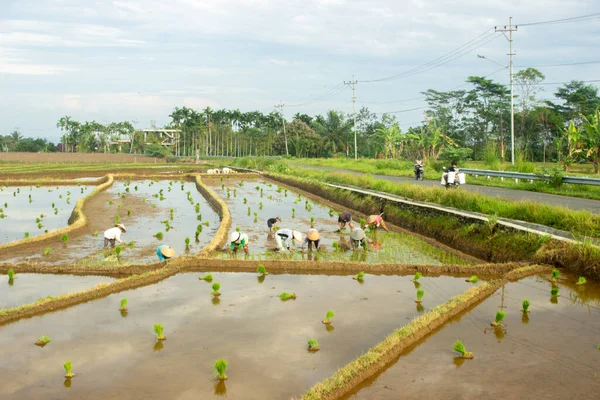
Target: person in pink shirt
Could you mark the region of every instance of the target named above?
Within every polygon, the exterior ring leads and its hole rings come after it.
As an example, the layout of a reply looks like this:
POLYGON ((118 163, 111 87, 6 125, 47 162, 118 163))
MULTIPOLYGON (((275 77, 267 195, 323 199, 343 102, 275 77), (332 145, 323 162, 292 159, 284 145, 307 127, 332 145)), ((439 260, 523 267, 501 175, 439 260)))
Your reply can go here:
POLYGON ((374 228, 377 228, 381 226, 388 233, 388 229, 383 219, 381 214, 379 215, 372 215, 368 216, 366 220, 365 229, 371 226, 374 228))

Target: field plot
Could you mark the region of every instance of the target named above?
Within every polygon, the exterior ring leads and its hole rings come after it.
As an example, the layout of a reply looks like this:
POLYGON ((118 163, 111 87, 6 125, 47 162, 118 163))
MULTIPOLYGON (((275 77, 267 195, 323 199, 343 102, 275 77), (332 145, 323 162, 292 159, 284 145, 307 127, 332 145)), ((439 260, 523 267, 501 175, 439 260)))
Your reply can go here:
POLYGON ((78 199, 87 195, 94 188, 86 185, 75 186, 1 186, 0 191, 0 243, 5 243, 21 239, 25 237, 32 237, 53 230, 67 226, 70 215, 78 199))
POLYGON ((553 286, 547 276, 532 277, 508 284, 478 306, 446 326, 400 357, 393 365, 348 397, 354 399, 397 399, 400 392, 404 398, 419 398, 426 392, 428 398, 463 399, 479 399, 499 397, 505 399, 597 399, 600 385, 600 284, 591 282, 576 286, 577 277, 567 275, 554 284, 561 295, 553 299, 550 292, 553 286), (473 352, 474 360, 458 359, 451 348, 457 339, 461 340, 468 351, 473 352), (504 310, 506 315, 501 328, 493 328, 490 324, 498 310, 504 310), (529 313, 525 314, 521 311, 525 298, 530 302, 529 313))
POLYGON ((226 394, 231 399, 285 399, 300 395, 313 384, 328 376, 417 315, 472 286, 463 279, 446 276, 421 279, 420 288, 424 290, 423 308, 415 303, 416 288, 410 276, 389 276, 365 275, 363 282, 354 281, 351 276, 321 275, 268 275, 262 278, 250 273, 212 273, 212 283, 198 280, 199 273, 183 273, 151 286, 129 291, 39 317, 19 321, 0 328, 0 374, 9 378, 0 387, 0 399, 42 398, 137 399, 157 398, 204 399, 226 394), (224 358, 229 362, 227 382, 217 384, 211 367, 218 358, 224 358), (75 378, 65 381, 62 366, 66 360, 72 361, 75 378), (157 341, 153 324, 163 324, 167 341, 157 341), (53 341, 43 348, 34 347, 33 342, 44 334, 53 341), (307 350, 307 339, 317 339, 321 350, 313 353, 307 350), (282 301, 278 295, 283 292, 296 293, 296 300, 282 301), (119 310, 121 298, 128 298, 128 312, 122 314, 119 310), (212 284, 219 282, 221 297, 211 297, 212 284), (329 326, 322 323, 328 310, 336 312, 329 326))
POLYGON ((210 241, 219 225, 219 217, 196 188, 195 183, 184 181, 160 180, 162 181, 143 180, 141 181, 115 181, 109 189, 90 199, 84 207, 84 212, 88 218, 88 223, 83 229, 72 235, 64 243, 59 236, 51 242, 35 244, 12 250, 0 256, 0 260, 14 263, 31 260, 37 263, 53 265, 72 262, 86 258, 86 264, 94 264, 106 262, 141 263, 157 261, 155 251, 158 244, 165 243, 176 249, 177 254, 192 253, 197 252, 210 241), (128 244, 122 246, 118 261, 115 249, 103 249, 103 232, 118 222, 126 225, 127 231, 120 238, 128 244), (195 233, 200 230, 197 239, 195 233), (187 246, 186 238, 190 239, 187 246))
MULTIPOLYGON (((296 260, 343 261, 359 261, 371 263, 394 263, 438 265, 447 264, 468 264, 469 262, 454 254, 437 248, 410 234, 379 230, 368 233, 369 240, 368 251, 350 251, 350 242, 349 229, 341 235, 338 231, 337 218, 342 209, 333 209, 317 202, 310 200, 296 192, 280 187, 274 183, 253 179, 238 179, 229 177, 222 180, 218 178, 205 178, 204 182, 228 204, 232 217, 231 233, 237 229, 248 234, 250 254, 247 258, 256 260, 283 257, 296 260), (312 225, 320 232, 322 249, 318 252, 299 252, 280 254, 273 252, 276 246, 274 236, 268 233, 267 220, 278 216, 283 220, 278 227, 300 230, 304 234, 312 225)), ((360 222, 355 215, 355 227, 360 227, 360 222)), ((296 247, 299 251, 301 247, 297 242, 296 247)), ((225 252, 221 257, 230 257, 225 252)), ((242 253, 237 257, 246 257, 242 253)))
POLYGON ((85 276, 63 275, 35 274, 17 274, 14 279, 8 283, 4 282, 0 282, 0 308, 9 308, 34 302, 41 298, 49 296, 55 296, 89 289, 98 284, 111 282, 114 278, 102 276, 85 276))

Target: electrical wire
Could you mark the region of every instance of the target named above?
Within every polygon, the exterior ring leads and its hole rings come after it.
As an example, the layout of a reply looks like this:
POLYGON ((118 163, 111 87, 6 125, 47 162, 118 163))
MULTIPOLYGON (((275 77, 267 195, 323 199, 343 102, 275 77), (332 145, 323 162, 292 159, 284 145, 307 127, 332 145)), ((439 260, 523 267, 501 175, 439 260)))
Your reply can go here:
POLYGON ((600 63, 600 59, 596 61, 578 62, 573 63, 557 64, 536 65, 522 66, 513 66, 516 68, 536 68, 555 67, 572 66, 579 65, 583 65, 596 64, 600 63))
POLYGON ((303 102, 298 103, 294 104, 286 105, 286 107, 297 107, 307 105, 313 103, 317 101, 322 101, 330 98, 336 95, 341 92, 344 88, 344 84, 341 83, 336 86, 323 93, 303 102))
POLYGON ((600 18, 600 13, 592 13, 594 14, 589 14, 581 16, 554 20, 542 21, 528 23, 518 24, 515 25, 519 26, 533 26, 540 25, 559 24, 564 23, 575 22, 586 21, 595 19, 600 18))

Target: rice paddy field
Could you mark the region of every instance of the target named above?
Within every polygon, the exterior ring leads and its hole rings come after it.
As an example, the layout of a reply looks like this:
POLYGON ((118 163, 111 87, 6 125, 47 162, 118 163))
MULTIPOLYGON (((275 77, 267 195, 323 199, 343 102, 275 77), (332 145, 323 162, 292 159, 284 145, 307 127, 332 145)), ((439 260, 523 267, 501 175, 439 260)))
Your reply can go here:
POLYGON ((73 185, 55 187, 41 184, 1 187, 0 245, 11 244, 0 252, 0 319, 0 399, 214 399, 398 399, 437 398, 452 399, 597 398, 600 390, 600 283, 548 266, 533 266, 526 260, 511 264, 488 264, 436 240, 397 228, 369 232, 366 250, 351 251, 349 231, 338 232, 337 215, 350 210, 357 227, 363 215, 293 187, 281 185, 255 174, 225 176, 145 173, 118 176, 87 199, 81 211, 86 224, 69 231, 69 220, 77 200, 92 193, 91 178, 62 172, 61 179, 73 179, 73 185), (320 231, 322 248, 310 251, 296 244, 291 253, 279 254, 266 219, 280 216, 279 227, 306 231, 312 226, 320 231), (118 223, 126 225, 123 246, 103 249, 103 231, 118 223), (249 253, 230 254, 228 238, 234 230, 249 234, 249 253), (178 254, 167 262, 157 263, 156 246, 168 243, 178 254), (67 227, 67 239, 51 232, 67 227), (20 240, 47 232, 44 240, 20 240))

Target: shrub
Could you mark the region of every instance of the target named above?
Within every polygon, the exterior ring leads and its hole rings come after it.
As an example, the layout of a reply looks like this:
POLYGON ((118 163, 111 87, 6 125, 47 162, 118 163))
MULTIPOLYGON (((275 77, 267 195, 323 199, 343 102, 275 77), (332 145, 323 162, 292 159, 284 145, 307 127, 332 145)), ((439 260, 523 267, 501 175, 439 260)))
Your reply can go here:
POLYGON ((159 144, 149 144, 145 146, 144 150, 145 154, 151 156, 151 157, 164 158, 171 154, 171 151, 167 148, 159 144))

